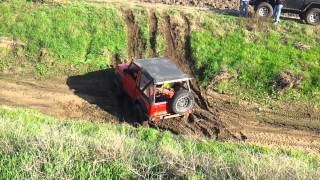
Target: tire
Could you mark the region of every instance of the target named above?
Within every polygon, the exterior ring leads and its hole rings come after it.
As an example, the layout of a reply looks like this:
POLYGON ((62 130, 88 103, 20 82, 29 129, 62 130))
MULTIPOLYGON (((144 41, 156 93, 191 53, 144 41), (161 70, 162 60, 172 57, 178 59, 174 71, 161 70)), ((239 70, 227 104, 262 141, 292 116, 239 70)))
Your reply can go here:
POLYGON ((181 115, 185 113, 193 108, 195 103, 194 97, 192 93, 186 90, 180 90, 173 96, 173 100, 171 102, 171 108, 174 113, 181 114, 181 115))
POLYGON ((139 123, 143 124, 146 120, 145 114, 140 104, 135 104, 134 109, 135 121, 139 123))
POLYGON ((273 9, 272 5, 266 2, 263 2, 261 3, 256 6, 255 7, 255 15, 259 17, 272 17, 273 13, 273 9))
POLYGON ((320 24, 320 9, 318 8, 313 8, 309 10, 306 13, 305 17, 305 21, 309 24, 313 25, 317 25, 320 24))

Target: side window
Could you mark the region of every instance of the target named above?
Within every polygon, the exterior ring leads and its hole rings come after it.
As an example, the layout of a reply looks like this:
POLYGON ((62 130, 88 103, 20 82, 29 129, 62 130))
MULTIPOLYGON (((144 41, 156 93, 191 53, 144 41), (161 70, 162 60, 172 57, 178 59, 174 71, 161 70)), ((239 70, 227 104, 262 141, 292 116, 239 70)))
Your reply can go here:
POLYGON ((138 67, 136 65, 132 64, 128 70, 128 72, 135 80, 137 78, 138 72, 138 67))
POLYGON ((140 83, 139 87, 142 92, 143 90, 143 94, 148 97, 150 102, 153 102, 154 100, 154 87, 152 81, 153 83, 152 79, 151 79, 143 73, 141 75, 140 83))
POLYGON ((142 90, 146 87, 146 84, 147 86, 149 82, 150 84, 151 80, 143 73, 142 72, 140 82, 140 86, 139 86, 141 91, 142 90))

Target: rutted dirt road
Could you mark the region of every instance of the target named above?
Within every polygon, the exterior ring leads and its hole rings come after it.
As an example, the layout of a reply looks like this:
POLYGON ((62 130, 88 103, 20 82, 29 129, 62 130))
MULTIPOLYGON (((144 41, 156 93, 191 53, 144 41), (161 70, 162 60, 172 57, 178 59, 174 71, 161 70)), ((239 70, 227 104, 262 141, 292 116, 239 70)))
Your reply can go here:
MULTIPOLYGON (((95 121, 117 123, 128 123, 134 125, 136 121, 132 118, 132 112, 130 112, 130 102, 126 99, 117 99, 114 95, 114 89, 108 85, 110 84, 108 77, 112 76, 111 71, 99 71, 80 76, 76 76, 54 80, 39 81, 34 79, 0 75, 0 104, 5 105, 32 108, 37 109, 44 113, 63 119, 81 119, 95 121)), ((249 110, 247 111, 241 111, 237 108, 230 108, 230 102, 222 98, 214 97, 208 101, 209 111, 198 108, 196 109, 193 115, 189 118, 188 122, 184 122, 179 119, 171 119, 163 121, 159 125, 159 129, 168 129, 177 134, 185 134, 195 137, 204 136, 226 140, 231 139, 232 141, 254 143, 265 145, 290 147, 311 152, 320 153, 320 136, 319 131, 305 128, 290 127, 261 123, 260 118, 285 118, 285 116, 279 116, 272 114, 263 114, 258 115, 249 110)))

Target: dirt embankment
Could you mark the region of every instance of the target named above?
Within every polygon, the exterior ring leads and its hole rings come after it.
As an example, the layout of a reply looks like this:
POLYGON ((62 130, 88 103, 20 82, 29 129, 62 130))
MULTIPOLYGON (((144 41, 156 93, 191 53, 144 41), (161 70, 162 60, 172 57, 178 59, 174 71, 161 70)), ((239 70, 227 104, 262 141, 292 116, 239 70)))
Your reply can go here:
MULTIPOLYGON (((266 145, 287 146, 320 153, 319 114, 311 112, 305 114, 289 113, 298 115, 294 118, 284 113, 258 109, 247 106, 241 106, 231 103, 230 99, 217 95, 209 95, 201 91, 196 80, 191 83, 196 99, 196 109, 186 122, 179 118, 164 120, 158 124, 158 128, 170 130, 175 133, 188 135, 192 137, 206 137, 224 140, 258 143, 266 145), (281 122, 291 121, 293 126, 289 126, 285 123, 281 124, 281 122)), ((37 108, 45 113, 61 118, 70 119, 81 119, 107 122, 136 124, 130 102, 126 97, 117 98, 114 92, 117 90, 112 87, 113 71, 109 69, 57 80, 39 81, 28 78, 23 79, 6 75, 0 76, 0 104, 37 108)), ((163 34, 166 44, 166 56, 173 60, 183 71, 196 77, 197 73, 193 68, 192 50, 190 46, 190 39, 191 25, 187 15, 177 17, 166 14, 158 15, 151 11, 149 15, 150 27, 150 40, 152 56, 157 56, 157 33, 163 34)), ((145 43, 141 37, 141 31, 131 10, 123 10, 124 15, 128 28, 129 46, 128 53, 133 58, 141 58, 146 50, 145 43)))

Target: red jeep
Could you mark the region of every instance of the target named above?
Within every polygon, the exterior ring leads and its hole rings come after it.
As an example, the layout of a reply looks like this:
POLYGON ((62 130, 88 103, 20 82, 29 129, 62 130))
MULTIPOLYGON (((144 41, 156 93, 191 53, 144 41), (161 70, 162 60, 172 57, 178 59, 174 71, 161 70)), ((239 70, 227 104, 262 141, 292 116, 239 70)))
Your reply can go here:
POLYGON ((192 78, 180 71, 170 60, 163 58, 153 58, 151 59, 140 59, 124 64, 120 64, 115 67, 115 73, 116 77, 114 83, 117 89, 118 93, 124 92, 132 99, 135 104, 135 112, 137 120, 141 121, 154 122, 164 119, 188 115, 194 107, 194 97, 191 92, 189 82, 192 78))

